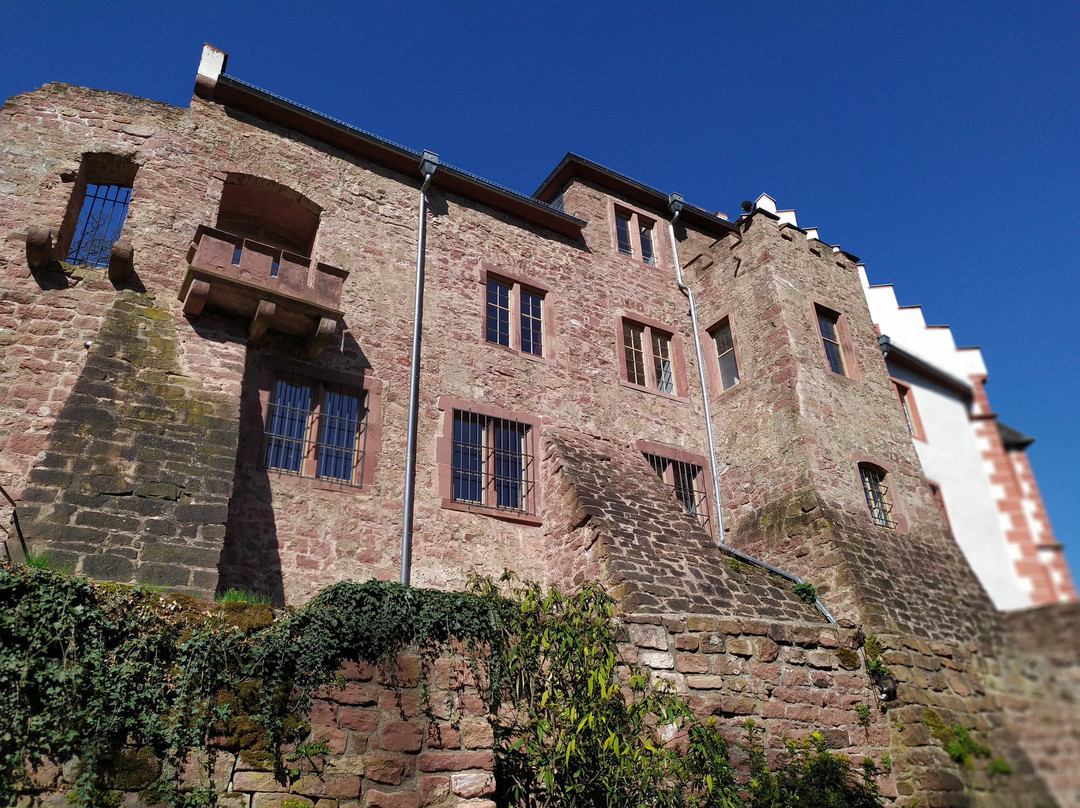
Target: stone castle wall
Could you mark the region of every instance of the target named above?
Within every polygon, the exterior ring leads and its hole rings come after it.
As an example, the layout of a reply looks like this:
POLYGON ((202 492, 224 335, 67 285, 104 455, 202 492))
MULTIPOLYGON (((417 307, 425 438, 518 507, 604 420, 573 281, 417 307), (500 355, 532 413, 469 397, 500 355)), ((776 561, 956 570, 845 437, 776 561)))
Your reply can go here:
MULTIPOLYGON (((653 476, 636 443, 647 440, 699 458, 707 452, 696 354, 684 294, 676 287, 664 211, 584 177, 566 184, 564 209, 586 221, 579 240, 556 234, 433 184, 430 198, 412 582, 460 589, 469 575, 504 571, 564 588, 599 579, 617 596, 636 639, 626 652, 692 696, 704 712, 765 721, 771 738, 820 726, 837 748, 869 747, 892 755, 896 773, 884 783, 900 800, 942 805, 1051 804, 1031 765, 1050 768, 1057 796, 1077 787, 1049 746, 1052 730, 1033 729, 1022 717, 1047 709, 1043 692, 1065 700, 1072 662, 1051 656, 1052 638, 1038 632, 1021 656, 956 547, 928 492, 874 335, 853 260, 758 211, 732 228, 675 227, 680 260, 698 295, 702 327, 730 317, 740 360, 740 384, 710 393, 727 543, 813 582, 844 627, 834 627, 792 594, 788 580, 736 564, 653 476), (445 502, 448 410, 475 404, 535 423, 539 512, 526 519, 445 502), (539 359, 484 341, 485 282, 489 276, 544 291, 547 347, 539 359), (899 703, 865 727, 852 723, 851 706, 867 692, 863 675, 846 669, 833 649, 850 646, 857 628, 886 640, 886 661, 901 682, 899 703), (618 340, 624 317, 671 333, 677 385, 671 396, 628 383, 618 340), (927 709, 978 733, 1015 767, 1008 781, 955 765, 926 730, 927 709), (653 221, 657 267, 617 253, 612 219, 616 204, 653 221), (872 524, 857 474, 861 461, 885 468, 897 529, 872 524), (850 373, 828 371, 814 317, 815 303, 841 314, 850 373)), ((23 528, 31 545, 93 577, 167 585, 208 595, 221 585, 259 589, 280 602, 297 603, 336 579, 397 578, 419 177, 401 174, 240 109, 197 97, 188 109, 63 85, 48 85, 4 105, 0 167, 0 345, 11 360, 0 367, 0 483, 19 498, 23 528), (302 340, 272 332, 252 342, 245 321, 211 312, 186 317, 177 298, 196 228, 214 225, 225 182, 239 174, 288 187, 322 211, 311 257, 349 271, 342 296, 343 323, 326 351, 308 360, 302 340), (335 486, 260 469, 259 448, 269 377, 299 363, 312 372, 350 377, 371 396, 371 478, 361 486, 335 486), (105 152, 136 168, 125 237, 134 251, 134 276, 115 284, 102 271, 59 264, 30 270, 25 253, 29 227, 60 227, 85 155, 105 152)), ((345 703, 332 701, 325 728, 338 730, 345 703)), ((701 335, 710 377, 710 339, 701 335)))

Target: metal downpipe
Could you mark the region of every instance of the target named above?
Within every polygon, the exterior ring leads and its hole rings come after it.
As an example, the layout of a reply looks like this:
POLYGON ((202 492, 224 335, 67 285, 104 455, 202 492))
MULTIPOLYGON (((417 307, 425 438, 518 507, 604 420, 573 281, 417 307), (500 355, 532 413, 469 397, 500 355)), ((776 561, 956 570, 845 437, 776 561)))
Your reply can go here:
MULTIPOLYGON (((674 225, 684 204, 682 195, 672 192, 668 197, 668 206, 673 215, 668 222, 669 234, 678 287, 688 297, 698 369, 699 381, 702 392, 707 435, 717 529, 717 542, 726 552, 743 561, 768 570, 794 583, 804 583, 801 578, 727 545, 724 541, 724 530, 719 487, 718 469, 715 458, 714 440, 704 366, 701 350, 695 299, 691 289, 684 283, 676 245, 674 225)), ((819 599, 815 599, 814 605, 829 623, 836 623, 835 619, 819 599)))
POLYGON ((668 206, 673 215, 668 222, 669 236, 678 286, 688 299, 698 368, 699 381, 702 393, 709 453, 709 461, 712 483, 718 544, 724 545, 724 528, 718 477, 718 470, 715 458, 714 440, 700 339, 695 300, 693 293, 683 280, 676 244, 674 226, 683 206, 683 199, 680 194, 672 193, 668 197, 668 206))
POLYGON ((403 501, 403 521, 401 551, 400 583, 406 586, 410 585, 415 486, 417 432, 418 424, 420 363, 423 305, 425 252, 427 203, 426 194, 435 171, 439 164, 438 155, 424 150, 420 163, 420 171, 424 178, 419 194, 419 206, 412 345, 405 477, 403 501))

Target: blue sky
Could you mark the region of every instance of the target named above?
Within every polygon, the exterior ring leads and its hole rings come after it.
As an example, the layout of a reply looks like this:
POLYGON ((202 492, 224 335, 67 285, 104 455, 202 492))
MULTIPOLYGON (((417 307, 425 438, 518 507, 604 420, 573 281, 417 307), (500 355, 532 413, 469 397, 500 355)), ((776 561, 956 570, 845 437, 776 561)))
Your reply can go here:
POLYGON ((740 202, 766 191, 827 240, 861 257, 873 283, 893 282, 901 304, 921 304, 931 324, 949 324, 960 345, 980 345, 990 371, 988 394, 1004 421, 1038 438, 1029 451, 1058 538, 1065 543, 1074 575, 1080 573, 1080 363, 1076 336, 1080 295, 1080 4, 1069 2, 744 3, 566 2, 277 2, 36 2, 5 0, 0 6, 0 99, 54 80, 125 92, 186 106, 204 40, 229 52, 228 73, 411 148, 436 150, 446 162, 529 194, 568 150, 707 208, 737 215, 740 202))

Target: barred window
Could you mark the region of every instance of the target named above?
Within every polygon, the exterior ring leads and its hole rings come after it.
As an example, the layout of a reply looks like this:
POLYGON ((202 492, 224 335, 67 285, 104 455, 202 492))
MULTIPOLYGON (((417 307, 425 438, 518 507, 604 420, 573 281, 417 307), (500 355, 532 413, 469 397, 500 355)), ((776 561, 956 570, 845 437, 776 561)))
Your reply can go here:
POLYGON ((682 505, 686 512, 696 517, 703 527, 712 535, 713 529, 709 511, 708 493, 702 466, 687 461, 671 459, 654 453, 643 452, 644 456, 649 462, 659 477, 673 492, 682 505))
POLYGON ((451 451, 451 499, 456 502, 530 514, 536 514, 536 457, 532 427, 528 424, 456 408, 453 412, 451 451))
POLYGON ((888 489, 885 484, 885 472, 868 464, 859 464, 859 470, 865 497, 874 524, 883 527, 892 529, 896 526, 892 514, 892 507, 888 495, 888 489))
POLYGON ((263 467, 281 473, 350 485, 360 485, 363 478, 367 424, 366 390, 289 375, 274 379, 264 423, 261 458, 263 467))
POLYGON ((98 267, 108 267, 112 245, 118 240, 125 220, 132 190, 130 186, 87 183, 85 192, 76 222, 75 228, 65 260, 70 263, 98 267))
POLYGON ((628 382, 672 395, 676 394, 675 366, 673 360, 672 335, 653 327, 624 319, 622 325, 625 378, 628 382))
POLYGON ((729 318, 724 318, 710 333, 714 341, 716 349, 722 390, 726 390, 735 385, 739 382, 739 375, 732 333, 729 318))
POLYGON ((527 354, 541 357, 544 353, 543 318, 544 294, 519 283, 488 277, 486 284, 485 338, 487 342, 513 348, 527 354))

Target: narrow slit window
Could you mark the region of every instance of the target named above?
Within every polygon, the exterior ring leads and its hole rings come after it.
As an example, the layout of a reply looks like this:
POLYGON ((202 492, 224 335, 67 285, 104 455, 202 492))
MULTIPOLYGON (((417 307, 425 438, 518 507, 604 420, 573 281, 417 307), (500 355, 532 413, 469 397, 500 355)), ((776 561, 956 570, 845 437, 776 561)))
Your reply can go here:
POLYGON ((860 465, 859 469, 865 498, 874 524, 886 528, 895 528, 895 522, 892 516, 892 508, 885 483, 885 473, 868 465, 860 465))
POLYGON ((732 333, 729 321, 726 319, 711 332, 716 348, 722 390, 726 390, 739 383, 739 374, 732 333))
POLYGON ((841 341, 840 326, 840 314, 820 307, 816 307, 817 322, 825 353, 830 370, 839 375, 847 375, 846 364, 841 341))

